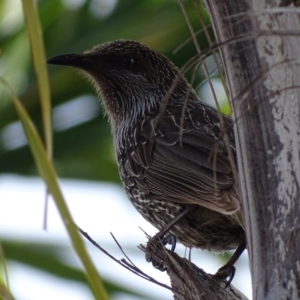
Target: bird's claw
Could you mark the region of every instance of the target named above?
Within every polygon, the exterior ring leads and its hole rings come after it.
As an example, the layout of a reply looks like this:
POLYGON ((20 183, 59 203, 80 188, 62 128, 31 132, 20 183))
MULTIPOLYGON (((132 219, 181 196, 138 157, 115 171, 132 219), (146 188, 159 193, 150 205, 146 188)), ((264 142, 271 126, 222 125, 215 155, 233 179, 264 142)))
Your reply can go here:
MULTIPOLYGON (((168 234, 162 237, 158 237, 159 241, 165 246, 167 245, 171 245, 171 247, 170 252, 173 253, 176 247, 177 240, 176 239, 175 235, 172 234, 168 234)), ((153 267, 163 272, 164 271, 166 271, 166 267, 164 266, 163 262, 155 259, 151 254, 147 253, 146 253, 145 257, 147 262, 152 262, 153 267)), ((155 235, 154 239, 157 238, 155 235)))
POLYGON ((226 266, 221 267, 214 276, 215 278, 219 279, 224 280, 228 278, 229 278, 225 286, 226 289, 231 283, 234 277, 235 273, 236 270, 234 266, 231 265, 229 266, 224 265, 226 266))
POLYGON ((164 246, 168 245, 172 245, 171 246, 170 252, 173 253, 174 253, 176 246, 177 240, 175 235, 171 234, 168 234, 166 235, 161 239, 164 246))
POLYGON ((155 259, 151 254, 152 253, 146 253, 145 256, 145 258, 148 263, 152 263, 152 264, 154 268, 163 272, 166 271, 166 267, 164 266, 163 261, 155 259))

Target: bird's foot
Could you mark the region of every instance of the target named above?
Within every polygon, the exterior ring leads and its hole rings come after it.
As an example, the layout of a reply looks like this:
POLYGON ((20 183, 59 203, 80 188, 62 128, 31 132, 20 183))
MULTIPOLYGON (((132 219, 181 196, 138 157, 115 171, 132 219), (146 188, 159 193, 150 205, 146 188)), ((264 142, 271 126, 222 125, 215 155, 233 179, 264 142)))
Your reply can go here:
MULTIPOLYGON (((172 234, 168 234, 162 237, 158 234, 149 240, 147 248, 148 248, 150 242, 151 243, 156 242, 156 241, 161 243, 165 246, 167 245, 171 245, 171 247, 170 252, 173 253, 176 247, 177 239, 176 241, 176 236, 172 234)), ((164 270, 165 272, 166 268, 161 260, 158 260, 154 258, 151 254, 152 253, 146 253, 145 257, 147 262, 152 262, 153 267, 163 272, 164 270)))
MULTIPOLYGON (((176 237, 172 234, 168 233, 176 223, 184 217, 185 217, 187 213, 191 210, 191 207, 187 207, 182 211, 163 228, 153 237, 148 241, 147 247, 148 249, 152 242, 159 242, 163 244, 164 246, 168 244, 171 245, 171 253, 173 253, 175 249, 176 245, 176 237)), ((159 262, 155 261, 154 263, 154 260, 152 256, 146 254, 146 259, 148 262, 152 262, 153 266, 158 269, 162 271, 165 271, 166 269, 161 260, 159 262)), ((151 253, 150 250, 149 253, 151 253)))
POLYGON ((234 277, 236 269, 235 268, 233 265, 227 265, 226 263, 226 265, 220 268, 217 272, 217 273, 213 275, 216 279, 225 280, 228 278, 229 278, 225 286, 226 289, 231 283, 234 277))
POLYGON ((171 246, 170 252, 173 253, 175 250, 177 242, 176 236, 172 234, 168 234, 166 235, 162 238, 161 239, 162 243, 164 246, 168 245, 172 245, 171 246))
POLYGON ((235 269, 234 265, 245 249, 246 247, 246 243, 244 234, 243 234, 240 241, 239 245, 230 259, 224 266, 219 269, 215 275, 213 275, 216 279, 225 280, 228 278, 228 280, 225 286, 226 289, 231 283, 235 275, 235 273, 236 269, 235 269))

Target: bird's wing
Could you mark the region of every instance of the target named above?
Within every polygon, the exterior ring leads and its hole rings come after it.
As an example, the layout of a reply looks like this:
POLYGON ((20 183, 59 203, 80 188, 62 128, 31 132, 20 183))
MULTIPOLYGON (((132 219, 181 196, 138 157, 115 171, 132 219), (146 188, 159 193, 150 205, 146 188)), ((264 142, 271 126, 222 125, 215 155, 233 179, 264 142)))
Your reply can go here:
POLYGON ((155 122, 144 123, 140 130, 136 130, 134 135, 141 138, 143 143, 135 143, 131 154, 130 166, 131 174, 138 178, 135 182, 143 192, 148 194, 150 198, 172 201, 182 203, 199 205, 224 214, 232 214, 240 208, 233 183, 233 174, 224 139, 217 119, 203 122, 198 121, 197 110, 184 120, 183 127, 175 122, 174 112, 165 113, 159 123, 155 125, 155 122), (152 131, 152 139, 148 138, 152 131))

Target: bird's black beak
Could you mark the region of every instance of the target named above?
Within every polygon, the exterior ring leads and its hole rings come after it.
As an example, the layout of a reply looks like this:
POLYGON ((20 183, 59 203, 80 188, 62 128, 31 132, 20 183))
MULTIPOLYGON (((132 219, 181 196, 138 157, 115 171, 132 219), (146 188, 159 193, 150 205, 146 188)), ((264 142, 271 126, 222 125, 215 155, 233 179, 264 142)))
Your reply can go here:
POLYGON ((71 66, 81 68, 83 68, 89 65, 89 60, 86 59, 85 55, 73 54, 64 54, 66 55, 61 55, 53 57, 48 60, 47 61, 48 64, 58 65, 71 66))

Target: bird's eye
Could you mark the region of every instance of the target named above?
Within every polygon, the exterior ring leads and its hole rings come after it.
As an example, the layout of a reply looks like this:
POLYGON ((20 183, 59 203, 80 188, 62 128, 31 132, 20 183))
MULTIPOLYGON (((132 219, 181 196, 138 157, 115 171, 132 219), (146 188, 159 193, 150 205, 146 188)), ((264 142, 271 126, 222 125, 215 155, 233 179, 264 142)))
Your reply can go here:
POLYGON ((135 61, 131 58, 127 58, 129 57, 125 58, 122 60, 122 64, 125 68, 129 68, 133 66, 134 62, 135 61))

